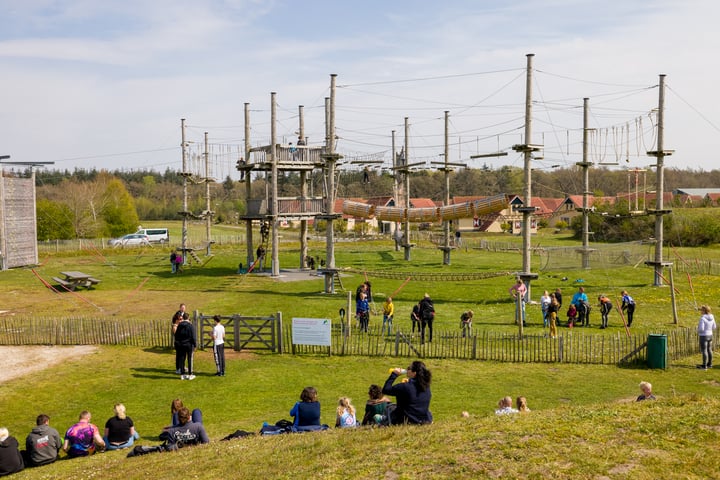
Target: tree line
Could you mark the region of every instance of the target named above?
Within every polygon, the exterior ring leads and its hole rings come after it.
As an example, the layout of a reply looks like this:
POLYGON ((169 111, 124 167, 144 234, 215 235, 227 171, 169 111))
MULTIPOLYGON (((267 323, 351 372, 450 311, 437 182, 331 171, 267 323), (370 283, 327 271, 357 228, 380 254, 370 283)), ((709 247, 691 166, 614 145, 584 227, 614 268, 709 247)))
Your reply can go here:
MULTIPOLYGON (((180 220, 183 209, 183 176, 176 170, 166 169, 164 173, 146 169, 137 171, 82 169, 72 171, 43 169, 36 171, 38 240, 117 236, 134 231, 140 220, 180 220)), ((461 169, 450 174, 450 196, 482 196, 500 194, 523 194, 523 168, 508 166, 493 168, 486 165, 476 169, 461 169)), ((394 178, 391 171, 375 171, 352 170, 338 172, 336 198, 364 198, 393 195, 394 178)), ((560 198, 583 193, 582 171, 576 167, 532 171, 532 197, 560 198)), ((244 182, 233 180, 228 176, 221 182, 211 183, 211 208, 217 223, 237 223, 246 210, 244 182)), ((651 221, 655 218, 631 219, 624 210, 630 206, 620 203, 614 206, 608 205, 591 218, 591 222, 601 222, 591 229, 597 237, 599 231, 609 242, 637 232, 643 221, 651 221)), ((590 172, 590 189, 596 197, 634 194, 635 184, 628 171, 594 168, 590 172)), ((665 168, 665 191, 679 188, 707 188, 720 186, 720 170, 704 171, 700 170, 665 168)), ((421 170, 410 174, 410 197, 442 201, 444 197, 445 173, 438 171, 421 170)), ((296 172, 286 172, 278 178, 279 197, 298 197, 302 190, 300 175, 296 172)), ((191 181, 188 188, 188 211, 198 213, 206 210, 205 183, 191 181)), ((251 175, 252 198, 264 198, 269 186, 267 175, 262 171, 251 175)), ((322 196, 325 183, 321 173, 315 171, 308 179, 309 196, 322 196)), ((654 190, 655 172, 647 172, 646 181, 639 187, 654 190)))

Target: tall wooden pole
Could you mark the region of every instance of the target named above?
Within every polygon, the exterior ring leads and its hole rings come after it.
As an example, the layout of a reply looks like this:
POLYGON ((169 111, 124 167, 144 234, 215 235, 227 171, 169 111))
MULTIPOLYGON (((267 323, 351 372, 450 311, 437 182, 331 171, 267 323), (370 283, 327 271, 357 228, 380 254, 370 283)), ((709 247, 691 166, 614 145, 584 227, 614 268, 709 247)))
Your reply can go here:
POLYGON ((335 143, 335 106, 336 84, 337 74, 331 74, 331 79, 328 122, 328 137, 327 141, 328 155, 326 160, 327 168, 327 208, 328 216, 326 232, 326 258, 327 268, 335 269, 334 243, 334 223, 333 219, 334 213, 335 189, 335 170, 336 166, 335 143))
POLYGON ((205 171, 204 180, 205 184, 206 210, 206 243, 207 241, 206 250, 208 257, 211 253, 212 236, 211 231, 213 216, 213 212, 211 206, 210 172, 210 169, 208 132, 204 132, 204 149, 205 171))
MULTIPOLYGON (((250 114, 249 103, 244 103, 244 128, 245 146, 244 159, 245 165, 250 165, 251 160, 250 156, 251 144, 250 114)), ((246 220, 246 264, 249 268, 254 261, 253 238, 252 219, 246 220)), ((252 197, 251 184, 252 179, 251 174, 251 169, 243 170, 245 185, 245 191, 246 205, 249 205, 252 197)))
POLYGON ((408 166, 410 157, 409 152, 409 126, 408 117, 404 117, 404 134, 405 136, 404 141, 405 163, 406 167, 404 170, 405 196, 404 194, 405 207, 404 240, 403 244, 404 250, 404 259, 409 262, 411 258, 410 229, 408 214, 410 207, 410 178, 408 166))
POLYGON ((271 271, 271 276, 276 277, 280 275, 279 256, 279 242, 278 201, 278 162, 276 145, 277 131, 277 109, 276 92, 271 92, 271 145, 272 169, 272 179, 271 220, 272 250, 271 271))
POLYGON ((186 135, 185 120, 184 117, 181 121, 181 139, 182 161, 183 191, 183 211, 182 234, 181 244, 182 252, 182 262, 184 265, 187 261, 186 256, 187 252, 188 232, 188 176, 189 174, 187 170, 187 146, 186 135))
MULTIPOLYGON (((445 206, 449 206, 450 202, 450 177, 449 154, 449 111, 445 111, 444 114, 444 171, 445 175, 444 194, 444 202, 445 206)), ((443 223, 444 236, 443 259, 443 265, 450 265, 451 261, 450 232, 450 220, 444 220, 443 223)))
POLYGON ((589 195, 591 194, 589 190, 589 170, 590 164, 587 159, 588 149, 589 113, 589 98, 583 98, 583 143, 582 162, 576 164, 583 169, 583 195, 582 218, 582 268, 586 269, 590 268, 589 228, 589 214, 590 210, 589 203, 589 195))
POLYGON ((655 215, 655 239, 656 239, 654 260, 646 262, 646 264, 654 267, 654 286, 663 286, 663 267, 672 267, 672 262, 663 262, 663 246, 664 240, 663 231, 664 223, 663 216, 672 212, 664 208, 664 157, 673 154, 674 150, 664 150, 664 131, 665 75, 661 73, 659 80, 659 93, 658 110, 657 133, 657 150, 653 151, 647 152, 648 155, 657 157, 656 198, 656 207, 654 211, 649 209, 648 212, 655 215))
MULTIPOLYGON (((532 148, 524 148, 524 202, 522 235, 523 257, 522 269, 523 273, 527 273, 531 271, 531 254, 530 250, 531 242, 531 204, 532 200, 531 193, 531 170, 532 148)), ((525 143, 528 147, 532 142, 532 64, 533 54, 527 54, 526 86, 525 119, 525 143)))
MULTIPOLYGON (((300 222, 300 260, 299 264, 301 269, 307 268, 308 242, 308 221, 304 217, 300 222)), ((304 169, 300 171, 301 199, 303 206, 303 211, 305 211, 305 204, 307 199, 308 191, 307 178, 308 172, 304 169)), ((304 110, 304 106, 301 104, 298 108, 299 121, 298 140, 297 144, 305 143, 304 110)), ((307 153, 306 146, 298 147, 298 154, 300 159, 305 160, 307 153)))

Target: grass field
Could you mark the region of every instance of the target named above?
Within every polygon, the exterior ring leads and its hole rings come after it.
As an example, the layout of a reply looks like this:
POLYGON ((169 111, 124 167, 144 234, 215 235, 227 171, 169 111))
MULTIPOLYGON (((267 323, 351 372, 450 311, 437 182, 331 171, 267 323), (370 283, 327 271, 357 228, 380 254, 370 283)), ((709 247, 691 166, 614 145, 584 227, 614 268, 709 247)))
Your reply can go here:
MULTIPOLYGON (((61 434, 86 407, 94 414, 93 421, 102 428, 116 401, 124 402, 146 444, 157 443, 161 428, 169 422, 169 401, 178 396, 189 406, 202 408, 212 444, 174 453, 126 459, 124 452, 112 452, 19 473, 13 478, 255 478, 292 478, 314 476, 335 478, 717 478, 720 462, 711 452, 720 444, 720 401, 718 397, 719 377, 715 370, 695 370, 696 357, 676 361, 666 370, 577 365, 488 363, 453 360, 428 360, 432 375, 434 425, 418 428, 367 429, 244 439, 221 444, 218 440, 237 429, 257 431, 263 423, 285 418, 304 386, 314 385, 320 393, 323 421, 334 425, 334 407, 339 396, 348 395, 361 410, 370 383, 382 383, 399 360, 386 358, 324 357, 231 353, 226 377, 216 379, 209 351, 197 353, 197 380, 181 382, 174 373, 174 357, 171 350, 101 347, 97 353, 77 358, 68 357, 58 366, 0 384, 0 422, 22 441, 39 413, 45 411, 61 434), (495 418, 493 411, 499 397, 525 395, 533 412, 513 418, 495 418), (640 380, 653 382, 658 402, 634 403, 640 380), (459 418, 462 410, 470 411, 470 419, 459 418)), ((27 316, 116 316, 169 319, 181 301, 205 313, 262 315, 282 310, 284 317, 303 316, 335 318, 346 296, 322 294, 322 279, 293 282, 236 273, 238 261, 245 260, 242 246, 215 246, 215 256, 205 267, 190 267, 181 275, 170 274, 168 248, 153 247, 129 251, 107 250, 48 255, 35 270, 17 269, 0 273, 4 315, 27 316), (40 281, 68 269, 83 271, 103 280, 96 289, 75 294, 51 292, 40 281)), ((507 292, 514 278, 508 274, 487 279, 462 282, 411 281, 396 293, 403 281, 369 276, 377 302, 394 293, 398 323, 409 326, 409 308, 427 291, 436 302, 438 327, 456 328, 460 312, 472 307, 476 312, 476 329, 514 332, 513 307, 507 292)), ((634 329, 656 330, 673 328, 669 287, 653 287, 652 271, 643 266, 606 269, 543 272, 533 286, 534 301, 543 289, 562 287, 568 298, 581 283, 592 297, 605 292, 615 298, 621 289, 628 289, 638 302, 634 329)), ((453 251, 452 266, 441 266, 441 253, 430 245, 419 245, 409 263, 386 241, 338 243, 336 265, 369 272, 386 270, 433 272, 510 272, 518 270, 522 259, 516 252, 453 251)), ((698 317, 695 304, 718 306, 716 278, 709 276, 676 279, 679 328, 694 328, 698 317)), ((297 266, 298 245, 283 244, 281 266, 297 266)), ((591 329, 599 335, 614 335, 623 330, 615 312, 608 330, 591 329)), ((542 329, 538 307, 530 306, 530 331, 542 329)), ((365 276, 359 273, 343 276, 344 283, 352 292, 365 276)), ((685 258, 715 256, 713 249, 680 251, 685 258)), ((51 347, 50 355, 64 355, 63 347, 51 347)), ((311 244, 312 252, 323 252, 324 244, 311 244)), ((567 243, 565 238, 547 240, 567 243)))

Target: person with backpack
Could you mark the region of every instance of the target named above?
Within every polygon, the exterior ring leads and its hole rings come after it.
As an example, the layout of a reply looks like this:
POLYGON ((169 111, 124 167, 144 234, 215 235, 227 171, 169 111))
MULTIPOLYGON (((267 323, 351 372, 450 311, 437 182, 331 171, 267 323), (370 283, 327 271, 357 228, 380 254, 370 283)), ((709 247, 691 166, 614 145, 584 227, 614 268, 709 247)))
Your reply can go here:
POLYGON ((419 303, 420 330, 421 334, 421 344, 424 344, 425 338, 425 328, 429 327, 429 342, 432 342, 433 332, 433 324, 435 313, 434 305, 428 293, 425 293, 424 297, 419 303))

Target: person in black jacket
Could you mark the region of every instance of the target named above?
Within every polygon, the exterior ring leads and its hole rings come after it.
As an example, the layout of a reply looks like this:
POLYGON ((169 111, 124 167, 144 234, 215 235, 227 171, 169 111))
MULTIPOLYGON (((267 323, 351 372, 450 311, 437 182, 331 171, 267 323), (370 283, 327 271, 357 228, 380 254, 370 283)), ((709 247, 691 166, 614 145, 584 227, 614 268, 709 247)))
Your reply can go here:
POLYGON ((403 373, 402 369, 396 368, 390 374, 383 387, 382 393, 396 397, 397 406, 390 414, 390 421, 391 425, 404 424, 432 424, 433 418, 429 408, 432 395, 430 390, 431 374, 422 361, 413 361, 406 371, 408 381, 393 385, 397 377, 403 373))
POLYGON ((192 380, 196 377, 193 373, 193 353, 196 346, 196 335, 194 326, 189 320, 189 315, 184 312, 183 320, 179 322, 175 331, 174 344, 176 351, 176 363, 180 368, 181 380, 192 380), (185 368, 185 361, 187 358, 187 375, 185 368))
POLYGON ((19 443, 14 437, 10 436, 7 428, 3 427, 0 430, 0 476, 9 475, 23 470, 24 464, 22 456, 19 449, 19 443))
POLYGON ((420 318, 421 343, 424 344, 425 338, 425 331, 426 325, 429 329, 429 342, 432 342, 433 332, 433 324, 435 313, 434 305, 428 293, 425 293, 424 298, 419 302, 420 318))

